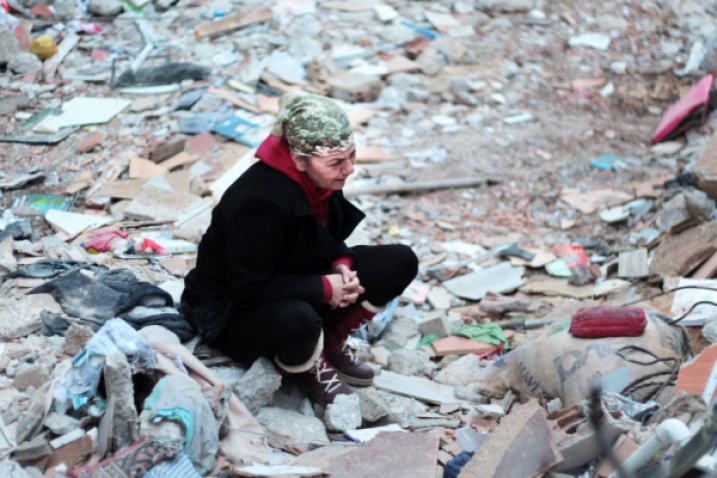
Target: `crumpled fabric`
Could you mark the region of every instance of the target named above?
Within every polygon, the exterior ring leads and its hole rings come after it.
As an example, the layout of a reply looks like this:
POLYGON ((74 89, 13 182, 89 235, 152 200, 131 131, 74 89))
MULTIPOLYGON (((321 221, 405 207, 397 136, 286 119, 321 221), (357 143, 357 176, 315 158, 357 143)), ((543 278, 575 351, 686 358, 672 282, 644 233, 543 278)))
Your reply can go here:
POLYGON ((197 469, 201 474, 205 474, 212 469, 219 446, 219 434, 212 409, 203 394, 201 388, 197 383, 182 377, 167 376, 158 382, 144 404, 144 409, 150 411, 149 420, 170 420, 179 422, 185 433, 184 450, 189 456, 197 469))
POLYGON ((336 102, 324 96, 302 92, 292 92, 283 95, 279 102, 279 112, 275 123, 271 131, 271 135, 280 138, 285 135, 291 151, 305 158, 309 158, 313 156, 327 156, 343 152, 355 144, 353 130, 347 115, 336 102))
MULTIPOLYGON (((119 318, 123 319, 137 331, 151 325, 159 325, 175 333, 182 342, 189 341, 197 335, 197 331, 190 324, 185 317, 177 313, 175 309, 166 307, 160 308, 152 308, 139 306, 126 313, 120 314, 119 318)), ((40 318, 44 322, 38 334, 45 336, 64 336, 67 331, 72 324, 88 326, 92 331, 97 332, 104 324, 103 320, 72 318, 55 315, 42 311, 40 318)))
POLYGON ((79 272, 73 272, 46 283, 30 291, 29 294, 46 293, 52 295, 61 306, 64 312, 71 316, 84 319, 107 320, 117 317, 139 305, 152 305, 173 306, 173 300, 171 295, 162 289, 147 282, 138 281, 131 271, 120 269, 100 273, 96 281, 79 272))
POLYGON ((130 235, 125 232, 117 230, 109 230, 101 232, 90 233, 82 244, 82 247, 89 252, 94 254, 104 252, 113 252, 118 251, 119 254, 126 249, 127 239, 130 235))
POLYGON ((99 265, 68 259, 42 259, 22 269, 11 272, 0 277, 0 285, 6 280, 20 277, 25 278, 49 278, 85 269, 90 270, 98 274, 108 270, 107 266, 99 265))
POLYGON ((181 453, 181 445, 175 442, 164 443, 156 440, 150 440, 143 436, 139 441, 129 447, 94 465, 79 467, 69 467, 66 472, 68 478, 142 478, 154 467, 166 460, 172 460, 181 453))
POLYGON ((644 424, 649 418, 662 410, 662 406, 653 400, 649 400, 644 404, 614 392, 602 392, 617 401, 622 411, 628 416, 634 420, 644 424))
POLYGON ((200 476, 195 469, 190 458, 186 453, 182 453, 172 461, 164 461, 150 470, 143 478, 199 478, 200 476))
POLYGON ((507 343, 507 338, 499 324, 493 323, 487 323, 489 324, 471 325, 458 328, 452 330, 451 335, 464 337, 478 342, 498 346, 507 343))
MULTIPOLYGON (((266 433, 264 429, 235 395, 230 393, 228 402, 229 408, 226 418, 227 433, 220 443, 220 448, 223 456, 235 463, 268 462, 270 453, 269 448, 261 434, 266 433), (247 433, 236 429, 246 430, 254 433, 247 433)), ((157 367, 154 371, 153 377, 167 375, 192 380, 205 389, 209 388, 223 387, 224 383, 190 351, 185 347, 179 344, 153 343, 152 348, 160 353, 156 354, 157 367), (183 368, 177 365, 178 359, 183 363, 183 368), (189 375, 181 369, 189 370, 189 375), (169 353, 176 357, 170 358, 169 353)))
POLYGON ((75 356, 72 361, 72 367, 66 375, 58 377, 59 384, 54 394, 55 399, 66 407, 70 401, 76 410, 95 397, 106 356, 118 354, 125 355, 134 372, 151 369, 156 366, 154 352, 146 338, 141 335, 122 319, 111 319, 105 324, 94 337, 89 340, 82 351, 75 356))

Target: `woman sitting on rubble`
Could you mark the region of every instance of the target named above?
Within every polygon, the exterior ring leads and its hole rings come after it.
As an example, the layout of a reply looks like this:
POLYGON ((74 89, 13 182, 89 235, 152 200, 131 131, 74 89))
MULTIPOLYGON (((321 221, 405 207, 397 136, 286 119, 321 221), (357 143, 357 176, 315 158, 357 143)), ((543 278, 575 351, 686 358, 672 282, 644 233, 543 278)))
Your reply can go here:
POLYGON ((347 247, 344 242, 364 217, 363 213, 345 199, 341 190, 348 176, 354 172, 356 156, 353 132, 346 114, 335 102, 322 96, 291 92, 281 98, 278 117, 269 137, 259 147, 255 156, 261 160, 249 168, 225 193, 213 212, 211 224, 200 243, 196 268, 187 275, 182 301, 185 314, 205 340, 229 356, 245 363, 261 355, 275 361, 280 369, 290 374, 315 400, 324 405, 331 403, 337 395, 355 393, 347 384, 367 386, 373 382, 373 369, 355 357, 346 344, 348 337, 371 319, 406 288, 417 274, 418 261, 410 247, 399 245, 347 247))

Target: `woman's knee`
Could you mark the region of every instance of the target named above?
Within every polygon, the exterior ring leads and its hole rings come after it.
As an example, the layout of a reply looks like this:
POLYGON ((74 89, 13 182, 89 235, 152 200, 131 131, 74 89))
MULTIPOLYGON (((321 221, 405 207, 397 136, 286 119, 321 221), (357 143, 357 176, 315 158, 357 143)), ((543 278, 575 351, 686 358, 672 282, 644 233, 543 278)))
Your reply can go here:
POLYGON ((312 306, 308 303, 304 301, 291 301, 287 319, 284 323, 284 330, 281 331, 283 335, 289 337, 294 340, 315 339, 320 333, 322 325, 321 318, 312 306))
POLYGON ((288 319, 282 325, 282 330, 276 332, 283 338, 279 341, 276 353, 277 358, 287 365, 299 365, 305 363, 313 354, 321 334, 322 319, 310 304, 302 301, 296 301, 291 305, 288 319))
POLYGON ((395 245, 395 260, 397 263, 396 267, 410 278, 409 283, 418 275, 419 261, 414 251, 409 246, 401 245, 395 245))

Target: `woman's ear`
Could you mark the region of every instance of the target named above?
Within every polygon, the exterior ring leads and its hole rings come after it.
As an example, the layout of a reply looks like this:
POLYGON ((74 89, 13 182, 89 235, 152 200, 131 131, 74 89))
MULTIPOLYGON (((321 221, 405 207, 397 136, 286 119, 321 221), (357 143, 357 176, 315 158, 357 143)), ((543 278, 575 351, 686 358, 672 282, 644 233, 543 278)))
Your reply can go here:
POLYGON ((307 172, 306 171, 308 167, 308 162, 306 161, 301 157, 295 153, 290 151, 290 155, 293 162, 298 171, 305 172, 307 172))

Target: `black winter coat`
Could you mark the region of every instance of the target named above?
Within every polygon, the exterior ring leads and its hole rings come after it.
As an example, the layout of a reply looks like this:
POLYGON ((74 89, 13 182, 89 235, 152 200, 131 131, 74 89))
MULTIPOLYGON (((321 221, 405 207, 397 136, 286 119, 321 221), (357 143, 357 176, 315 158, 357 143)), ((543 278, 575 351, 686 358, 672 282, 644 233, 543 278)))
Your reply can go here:
POLYGON ((241 313, 269 301, 284 299, 303 299, 317 310, 323 306, 324 289, 322 276, 330 274, 331 262, 341 256, 357 257, 343 242, 366 215, 345 199, 341 191, 336 191, 329 197, 329 226, 328 230, 315 218, 308 198, 300 185, 260 160, 248 169, 224 194, 212 214, 212 220, 199 245, 196 267, 186 277, 182 302, 189 319, 205 338, 212 340, 222 331, 229 320, 241 320, 241 313), (212 314, 200 313, 192 320, 191 311, 197 308, 214 310, 212 314))

